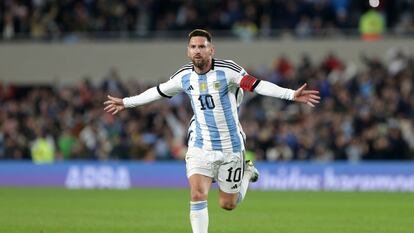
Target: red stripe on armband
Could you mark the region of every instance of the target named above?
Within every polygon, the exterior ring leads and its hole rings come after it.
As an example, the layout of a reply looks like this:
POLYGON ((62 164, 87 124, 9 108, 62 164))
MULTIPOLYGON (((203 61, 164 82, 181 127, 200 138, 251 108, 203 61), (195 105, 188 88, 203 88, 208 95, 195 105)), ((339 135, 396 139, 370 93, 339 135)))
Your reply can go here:
POLYGON ((253 84, 257 83, 256 82, 260 81, 259 80, 252 76, 247 74, 248 75, 243 76, 243 77, 240 82, 240 87, 244 90, 250 91, 251 92, 253 91, 255 86, 258 86, 253 84))

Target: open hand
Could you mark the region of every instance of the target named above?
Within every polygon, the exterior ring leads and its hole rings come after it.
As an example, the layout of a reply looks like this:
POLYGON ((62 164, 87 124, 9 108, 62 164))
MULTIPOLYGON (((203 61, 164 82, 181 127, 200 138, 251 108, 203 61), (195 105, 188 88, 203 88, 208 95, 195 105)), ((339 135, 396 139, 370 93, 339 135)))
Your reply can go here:
POLYGON ((305 82, 300 88, 295 91, 293 100, 299 102, 305 103, 310 106, 315 108, 315 104, 319 103, 320 101, 319 91, 315 90, 305 90, 305 89, 307 85, 305 82))
POLYGON ((113 115, 117 114, 117 113, 122 111, 126 108, 125 107, 121 98, 111 97, 113 96, 108 95, 108 100, 104 102, 104 105, 106 105, 104 109, 107 112, 113 115))

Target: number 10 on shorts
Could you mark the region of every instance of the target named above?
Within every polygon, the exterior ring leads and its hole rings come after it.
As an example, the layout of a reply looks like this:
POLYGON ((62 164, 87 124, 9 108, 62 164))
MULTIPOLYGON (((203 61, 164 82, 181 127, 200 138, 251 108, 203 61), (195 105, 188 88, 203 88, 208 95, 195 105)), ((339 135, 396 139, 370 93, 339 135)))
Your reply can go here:
POLYGON ((233 173, 233 168, 231 167, 227 170, 228 172, 228 178, 225 180, 228 182, 239 182, 241 179, 241 168, 236 168, 233 173))

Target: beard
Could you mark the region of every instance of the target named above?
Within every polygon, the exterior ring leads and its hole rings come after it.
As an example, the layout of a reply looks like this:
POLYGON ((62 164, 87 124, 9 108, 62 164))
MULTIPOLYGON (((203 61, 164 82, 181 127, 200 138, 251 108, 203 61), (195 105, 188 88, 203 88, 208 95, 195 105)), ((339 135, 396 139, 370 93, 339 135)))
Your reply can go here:
POLYGON ((206 59, 194 59, 193 57, 192 61, 194 66, 200 69, 202 69, 206 67, 208 63, 208 60, 206 59))

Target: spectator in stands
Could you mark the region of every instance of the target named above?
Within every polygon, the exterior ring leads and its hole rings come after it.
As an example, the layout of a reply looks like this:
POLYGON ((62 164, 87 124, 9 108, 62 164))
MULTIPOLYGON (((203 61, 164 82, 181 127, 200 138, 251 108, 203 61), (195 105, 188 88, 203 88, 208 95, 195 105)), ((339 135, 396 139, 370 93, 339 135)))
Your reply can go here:
POLYGON ((377 40, 381 38, 385 30, 385 21, 383 15, 381 14, 377 11, 373 9, 370 9, 370 10, 364 13, 361 17, 359 23, 359 30, 363 39, 369 41, 373 41, 377 40))
MULTIPOLYGON (((162 32, 179 29, 184 30, 196 27, 203 27, 212 30, 228 30, 247 24, 249 29, 254 25, 264 36, 289 33, 288 30, 295 30, 297 35, 304 37, 311 35, 333 35, 353 33, 348 30, 358 28, 360 18, 368 10, 367 1, 334 0, 318 1, 301 0, 293 1, 251 1, 235 0, 213 1, 190 1, 156 0, 147 1, 129 0, 125 1, 113 0, 97 0, 33 1, 7 0, 0 3, 0 20, 1 38, 6 39, 24 38, 47 39, 62 39, 73 42, 85 37, 111 38, 128 36, 133 37, 145 37, 151 35, 151 32, 162 32), (201 12, 209 12, 209 14, 201 14, 201 12), (277 33, 269 33, 273 29, 277 33)), ((414 30, 413 11, 414 5, 413 1, 381 1, 380 7, 387 21, 382 27, 381 32, 388 26, 390 30, 401 34, 413 34, 414 30)))
MULTIPOLYGON (((347 64, 337 56, 328 55, 320 62, 312 61, 310 56, 304 55, 298 64, 293 64, 286 55, 289 65, 261 71, 260 74, 277 73, 279 79, 269 80, 276 83, 282 80, 280 73, 290 74, 290 81, 286 82, 286 86, 296 86, 304 80, 308 80, 310 86, 318 87, 324 97, 322 102, 311 118, 300 118, 306 109, 253 95, 246 95, 244 99, 245 103, 240 111, 241 123, 249 140, 247 145, 249 156, 264 160, 348 160, 353 161, 382 159, 387 160, 414 159, 414 80, 412 76, 414 72, 414 64, 411 54, 402 53, 396 49, 387 53, 388 57, 383 61, 377 57, 361 56, 366 65, 350 77, 337 80, 330 77, 331 73, 346 68, 347 64)), ((129 159, 144 160, 167 159, 182 159, 186 138, 187 123, 192 116, 187 99, 177 96, 167 103, 163 101, 122 113, 118 119, 108 114, 102 114, 101 100, 105 98, 105 93, 109 90, 130 95, 153 85, 134 81, 124 82, 115 68, 111 68, 103 82, 94 84, 86 80, 73 86, 31 87, 4 85, 0 92, 0 159, 29 159, 36 158, 36 151, 30 152, 30 143, 43 138, 36 135, 40 132, 47 132, 50 139, 46 145, 55 147, 56 159, 129 159)))
POLYGON ((55 159, 55 143, 53 137, 52 137, 46 133, 44 129, 38 128, 36 128, 36 137, 34 141, 32 143, 30 150, 31 150, 32 160, 33 162, 38 164, 47 163, 52 163, 55 159))

